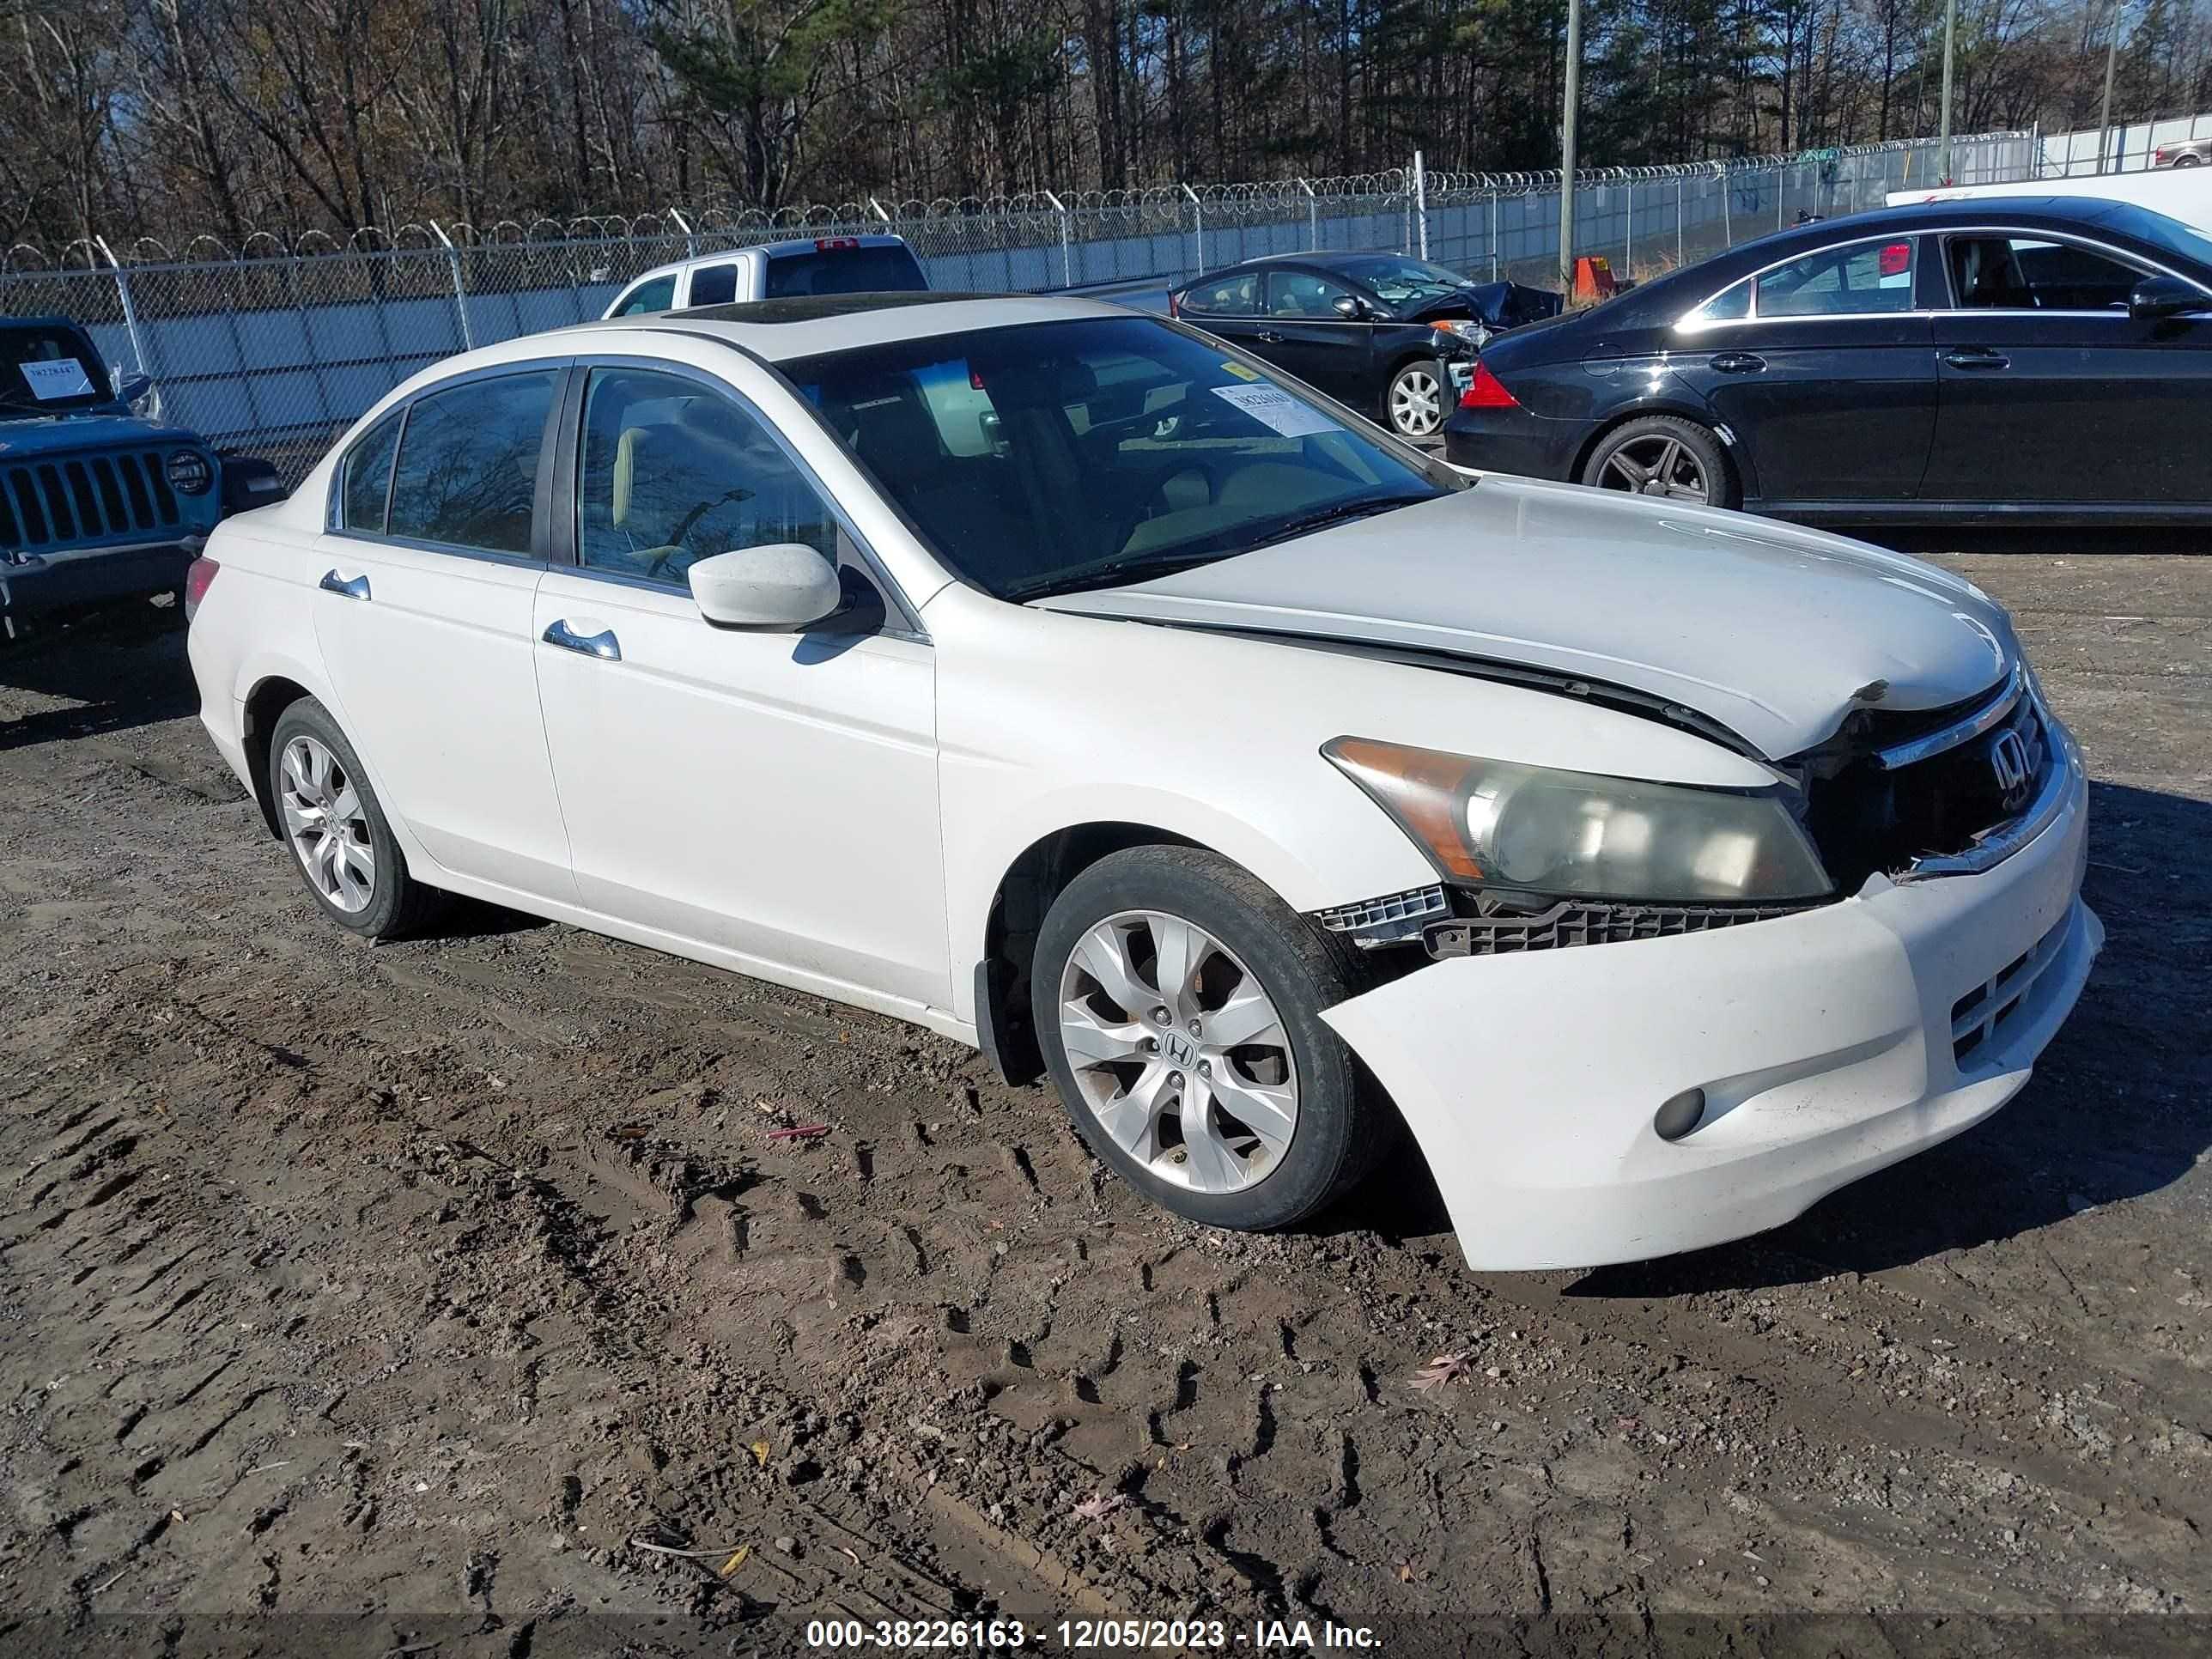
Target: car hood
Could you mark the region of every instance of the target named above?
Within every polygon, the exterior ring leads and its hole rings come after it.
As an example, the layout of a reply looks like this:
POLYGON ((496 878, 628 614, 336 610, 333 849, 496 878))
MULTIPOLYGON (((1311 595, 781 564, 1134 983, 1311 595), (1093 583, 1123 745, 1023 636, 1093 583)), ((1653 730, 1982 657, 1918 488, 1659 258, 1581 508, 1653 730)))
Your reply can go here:
POLYGON ((1725 512, 1492 475, 1455 495, 1140 584, 1036 600, 1054 611, 1431 652, 1588 679, 1681 706, 1728 728, 1771 760, 1819 745, 1856 708, 1920 711, 1954 704, 1996 684, 2017 653, 2005 612, 1972 585, 1923 562, 1821 532, 1725 512))
POLYGON ((21 459, 33 456, 137 445, 187 445, 204 450, 206 447, 190 431, 146 421, 129 414, 94 411, 66 415, 18 413, 11 407, 0 412, 0 458, 21 459))

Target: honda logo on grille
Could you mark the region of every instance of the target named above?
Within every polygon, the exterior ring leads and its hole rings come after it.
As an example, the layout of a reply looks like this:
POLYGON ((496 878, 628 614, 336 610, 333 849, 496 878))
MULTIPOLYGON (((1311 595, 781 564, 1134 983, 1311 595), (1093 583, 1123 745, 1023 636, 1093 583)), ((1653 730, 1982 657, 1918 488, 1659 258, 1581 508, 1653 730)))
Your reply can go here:
POLYGON ((1990 750, 1990 763, 2006 808, 2010 809, 2024 804, 2032 781, 2030 760, 2026 743, 2016 731, 2008 730, 1998 735, 1990 750))

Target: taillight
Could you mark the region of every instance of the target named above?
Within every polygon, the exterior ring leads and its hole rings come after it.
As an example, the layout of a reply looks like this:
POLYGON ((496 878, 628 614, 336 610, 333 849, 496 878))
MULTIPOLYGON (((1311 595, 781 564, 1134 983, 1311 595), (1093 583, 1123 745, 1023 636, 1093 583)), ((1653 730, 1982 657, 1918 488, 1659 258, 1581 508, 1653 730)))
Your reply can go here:
POLYGON ((1878 253, 1878 272, 1881 276, 1890 276, 1905 274, 1910 269, 1911 251, 1909 243, 1900 243, 1882 246, 1878 253))
POLYGON ((184 589, 184 613, 188 621, 194 616, 219 572, 218 562, 208 557, 202 556, 195 559, 186 571, 184 589))
POLYGON ((857 238, 848 237, 818 239, 815 240, 814 246, 817 252, 846 251, 860 248, 860 243, 857 238))
POLYGON ((1478 362, 1473 379, 1458 400, 1458 408, 1472 410, 1519 407, 1517 400, 1494 374, 1486 363, 1478 362))
POLYGON ((1171 292, 1169 295, 1169 313, 1171 318, 1180 318, 1180 301, 1179 295, 1171 292))
POLYGON ((2153 156, 2154 165, 2162 165, 2166 161, 2170 152, 2165 147, 2160 147, 2154 149, 2153 156))

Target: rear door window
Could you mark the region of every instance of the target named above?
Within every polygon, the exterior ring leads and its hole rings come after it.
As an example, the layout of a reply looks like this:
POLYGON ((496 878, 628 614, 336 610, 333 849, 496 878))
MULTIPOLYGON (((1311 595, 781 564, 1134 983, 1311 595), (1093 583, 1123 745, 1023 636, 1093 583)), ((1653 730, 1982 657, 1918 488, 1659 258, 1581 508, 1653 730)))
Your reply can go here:
POLYGON ((1250 315, 1258 310, 1259 281, 1257 273, 1246 272, 1189 289, 1182 295, 1182 308, 1187 312, 1212 315, 1250 315))
POLYGON ((350 448, 343 463, 339 523, 342 528, 379 536, 385 532, 387 497, 394 453, 401 428, 403 411, 395 411, 377 423, 350 448))
POLYGON ((736 300, 738 268, 734 262, 699 267, 692 271, 688 304, 695 307, 732 302, 736 300))
POLYGON ((526 556, 532 551, 532 507, 544 435, 558 375, 550 369, 472 381, 419 396, 410 405, 395 467, 388 525, 389 535, 488 552, 526 556))
POLYGON ((1852 315, 1911 311, 1913 300, 1914 241, 1909 237, 1893 240, 1860 242, 1820 251, 1761 274, 1755 281, 1755 313, 1759 318, 1852 315))

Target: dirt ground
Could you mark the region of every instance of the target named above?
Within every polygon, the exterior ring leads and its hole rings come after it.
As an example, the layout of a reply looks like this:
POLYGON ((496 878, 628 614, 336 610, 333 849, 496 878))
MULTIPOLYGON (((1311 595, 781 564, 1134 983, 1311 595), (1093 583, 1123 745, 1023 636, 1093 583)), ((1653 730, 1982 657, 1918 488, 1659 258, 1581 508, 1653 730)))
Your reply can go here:
POLYGON ((323 923, 197 726, 179 631, 154 613, 107 619, 0 654, 0 1652, 799 1653, 811 1618, 1022 1620, 1032 1650, 1062 1651, 1061 1619, 1222 1618, 1229 1647, 1260 1648, 1255 1620, 1366 1626, 1387 1653, 2183 1653, 2212 1648, 2212 559, 2014 553, 1949 558, 2008 602, 2096 775, 2090 896, 2111 930, 2096 978, 2028 1091, 1977 1132, 1835 1196, 1778 1233, 1686 1259, 1581 1273, 1474 1275, 1461 1265, 1424 1170, 1407 1159, 1316 1230, 1276 1239, 1211 1235, 1148 1208, 1085 1155, 1048 1092, 999 1086, 972 1053, 903 1027, 550 924, 472 907, 432 939, 370 949, 323 923), (1424 1393, 1411 1380, 1438 1353, 1467 1353, 1464 1378, 1424 1393))

